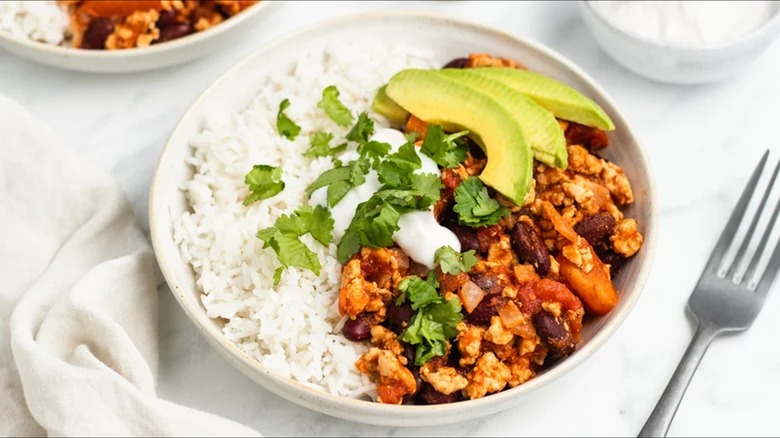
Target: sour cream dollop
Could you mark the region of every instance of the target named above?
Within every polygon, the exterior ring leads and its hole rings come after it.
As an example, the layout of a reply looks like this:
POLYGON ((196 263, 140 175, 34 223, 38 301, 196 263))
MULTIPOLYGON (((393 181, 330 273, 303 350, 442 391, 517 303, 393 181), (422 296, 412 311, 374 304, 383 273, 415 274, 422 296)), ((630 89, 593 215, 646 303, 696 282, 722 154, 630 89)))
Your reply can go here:
MULTIPOLYGON (((449 246, 459 252, 461 248, 459 240, 453 232, 438 223, 433 214, 433 207, 426 211, 416 211, 405 214, 398 220, 399 230, 394 233, 393 240, 412 260, 433 270, 435 251, 444 246, 449 246)), ((334 224, 333 237, 338 240, 343 236, 352 219, 359 204, 371 198, 380 188, 377 172, 370 170, 366 175, 365 182, 349 191, 340 202, 330 209, 334 224)), ((398 130, 383 128, 376 131, 371 140, 387 143, 391 145, 391 152, 397 151, 406 141, 404 134, 398 130)), ((416 152, 423 166, 414 173, 430 173, 439 174, 438 165, 417 148, 416 152)), ((327 186, 311 192, 310 204, 327 206, 327 186)), ((346 151, 337 158, 345 163, 358 158, 358 154, 353 151, 346 151)))

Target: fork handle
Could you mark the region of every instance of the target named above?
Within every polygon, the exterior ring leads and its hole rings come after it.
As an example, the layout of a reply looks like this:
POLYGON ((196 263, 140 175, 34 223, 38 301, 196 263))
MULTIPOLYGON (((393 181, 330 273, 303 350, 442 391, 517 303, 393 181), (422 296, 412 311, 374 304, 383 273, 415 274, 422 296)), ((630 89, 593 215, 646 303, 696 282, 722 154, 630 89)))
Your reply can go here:
POLYGON ((643 437, 665 437, 685 392, 701 360, 712 341, 720 331, 707 323, 700 322, 694 336, 678 366, 657 404, 638 436, 643 437))

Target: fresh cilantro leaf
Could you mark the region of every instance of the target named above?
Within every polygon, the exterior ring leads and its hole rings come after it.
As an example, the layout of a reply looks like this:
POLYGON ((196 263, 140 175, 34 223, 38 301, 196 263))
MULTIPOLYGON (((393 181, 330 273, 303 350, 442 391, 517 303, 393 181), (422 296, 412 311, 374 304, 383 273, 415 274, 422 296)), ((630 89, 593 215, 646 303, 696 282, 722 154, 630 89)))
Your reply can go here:
POLYGON ((409 131, 405 136, 406 141, 413 144, 419 139, 420 135, 420 133, 416 131, 409 131))
POLYGON ((257 201, 269 198, 279 193, 285 188, 285 183, 281 180, 282 172, 282 168, 262 164, 253 166, 252 170, 246 174, 244 181, 249 188, 250 194, 242 203, 247 206, 257 201))
POLYGON ((439 165, 446 168, 453 168, 466 159, 469 146, 458 138, 468 134, 468 131, 463 131, 449 135, 445 134, 440 125, 430 125, 427 131, 421 147, 421 151, 427 155, 439 165))
POLYGON ((400 216, 415 209, 402 205, 397 205, 392 198, 384 198, 380 190, 368 200, 358 205, 351 222, 337 248, 337 255, 339 262, 343 264, 363 246, 378 247, 388 247, 394 244, 392 236, 399 229, 398 220, 400 216))
POLYGON ((304 205, 295 211, 296 216, 299 218, 303 228, 309 232, 317 241, 326 246, 330 244, 332 240, 332 231, 334 227, 334 221, 329 210, 323 206, 317 206, 313 207, 304 205))
POLYGON ((457 297, 453 297, 452 299, 427 306, 425 310, 427 315, 435 321, 439 322, 442 326, 445 338, 450 339, 454 338, 458 334, 456 326, 462 321, 463 315, 461 312, 462 307, 460 301, 457 297))
POLYGON ((449 246, 442 246, 436 251, 434 260, 441 268, 442 272, 452 275, 457 275, 463 272, 469 272, 473 266, 477 263, 477 259, 475 255, 475 251, 471 250, 463 253, 459 253, 449 246))
POLYGON ((431 303, 438 303, 442 301, 442 297, 435 288, 428 282, 417 276, 409 276, 402 280, 398 288, 407 299, 411 302, 411 306, 413 310, 417 310, 431 303))
POLYGON ((414 171, 421 168, 421 160, 415 151, 415 146, 411 143, 407 142, 398 149, 398 151, 386 157, 379 165, 377 169, 379 180, 385 188, 409 188, 412 184, 414 171))
POLYGON ((329 212, 325 207, 319 206, 314 207, 304 206, 298 209, 291 215, 282 215, 278 217, 273 226, 260 230, 256 237, 264 242, 263 248, 272 248, 276 254, 279 261, 282 266, 274 272, 274 284, 278 284, 285 269, 292 266, 307 269, 319 276, 321 269, 321 264, 316 254, 300 241, 300 237, 309 233, 319 242, 324 245, 331 244, 334 222, 329 212))
POLYGON ((372 119, 370 119, 367 112, 363 112, 359 114, 357 121, 346 137, 347 140, 355 142, 359 144, 364 144, 369 142, 369 138, 374 134, 374 123, 372 119))
POLYGON ((361 157, 370 159, 375 169, 379 164, 381 158, 388 154, 389 150, 391 149, 391 145, 385 142, 369 141, 368 142, 359 144, 357 150, 358 153, 361 157))
POLYGON ((339 242, 337 246, 337 258, 340 263, 345 263, 355 254, 360 251, 361 245, 359 233, 353 229, 347 229, 339 242))
POLYGON ((287 230, 283 231, 275 226, 258 231, 257 237, 264 242, 264 248, 271 247, 275 252, 282 267, 277 270, 274 275, 274 284, 278 284, 281 278, 281 271, 292 266, 310 270, 319 276, 321 269, 321 265, 317 255, 302 243, 299 238, 300 236, 294 232, 287 230))
POLYGON ((337 154, 346 150, 347 145, 346 143, 330 148, 330 142, 333 138, 333 134, 324 132, 315 132, 310 140, 310 147, 303 155, 310 158, 325 157, 333 157, 337 154))
POLYGON ((328 116, 332 120, 340 126, 347 126, 353 121, 353 117, 349 110, 338 98, 340 94, 336 86, 331 85, 323 89, 321 101, 316 105, 322 109, 328 116))
POLYGON ((470 177, 456 188, 454 192, 455 203, 454 210, 458 215, 460 224, 475 227, 493 225, 509 213, 508 209, 502 206, 494 199, 490 197, 487 189, 477 177, 470 177))
POLYGON ((280 103, 277 118, 277 129, 280 135, 282 135, 292 141, 299 134, 301 127, 294 123, 284 112, 290 105, 289 99, 285 99, 280 103))
POLYGON ((444 356, 446 353, 447 342, 444 340, 426 340, 427 341, 423 344, 417 346, 415 353, 415 364, 419 366, 423 365, 434 357, 439 356, 444 356))
POLYGON ((369 162, 365 159, 358 159, 344 165, 330 169, 324 172, 313 182, 307 188, 307 192, 310 196, 313 191, 328 186, 327 193, 328 206, 334 207, 346 194, 352 188, 360 185, 365 182, 365 176, 369 170, 369 162))

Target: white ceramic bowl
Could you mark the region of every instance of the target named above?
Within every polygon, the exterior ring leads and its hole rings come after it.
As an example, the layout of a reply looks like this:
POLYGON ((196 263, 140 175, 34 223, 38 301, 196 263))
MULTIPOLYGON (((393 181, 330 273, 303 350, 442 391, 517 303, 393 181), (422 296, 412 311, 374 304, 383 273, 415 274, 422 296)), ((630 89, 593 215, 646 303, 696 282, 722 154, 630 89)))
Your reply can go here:
POLYGON ((203 335, 230 363, 263 387, 297 404, 334 416, 359 422, 396 426, 434 425, 468 420, 504 409, 570 370, 587 358, 611 336, 628 314, 640 295, 651 267, 656 237, 657 216, 653 179, 645 156, 627 123, 613 102, 591 78, 570 62, 545 47, 484 27, 448 18, 418 13, 386 12, 355 15, 321 23, 268 46, 229 70, 202 94, 183 117, 170 136, 159 161, 150 193, 150 222, 152 239, 160 267, 175 297, 203 335), (642 249, 621 271, 615 282, 621 293, 620 303, 608 316, 588 322, 583 331, 583 340, 573 355, 528 382, 513 389, 479 399, 437 406, 393 406, 339 397, 309 388, 262 366, 224 337, 217 321, 210 319, 201 303, 192 269, 182 258, 172 236, 172 221, 188 209, 187 201, 179 188, 184 181, 191 178, 192 170, 184 161, 191 152, 188 143, 208 119, 232 113, 246 106, 263 83, 265 74, 288 66, 305 50, 322 47, 333 41, 357 40, 429 49, 441 64, 470 52, 486 52, 519 60, 535 70, 570 84, 596 100, 614 120, 617 130, 610 134, 612 145, 604 155, 622 165, 633 183, 637 202, 628 209, 628 215, 638 219, 646 240, 642 249))
POLYGON ((746 69, 769 45, 780 32, 780 3, 772 4, 776 14, 764 25, 741 38, 728 43, 704 48, 685 47, 663 44, 621 29, 604 17, 602 12, 588 1, 580 1, 580 8, 583 19, 593 36, 608 55, 626 68, 644 77, 661 82, 681 84, 694 84, 718 81, 735 75, 746 69))
POLYGON ((240 13, 209 29, 167 42, 147 47, 111 51, 105 50, 86 50, 48 44, 12 35, 0 30, 0 46, 19 56, 44 64, 65 69, 95 73, 125 73, 151 70, 170 66, 193 60, 220 48, 228 47, 232 41, 246 35, 266 12, 276 2, 265 0, 244 10, 240 13))

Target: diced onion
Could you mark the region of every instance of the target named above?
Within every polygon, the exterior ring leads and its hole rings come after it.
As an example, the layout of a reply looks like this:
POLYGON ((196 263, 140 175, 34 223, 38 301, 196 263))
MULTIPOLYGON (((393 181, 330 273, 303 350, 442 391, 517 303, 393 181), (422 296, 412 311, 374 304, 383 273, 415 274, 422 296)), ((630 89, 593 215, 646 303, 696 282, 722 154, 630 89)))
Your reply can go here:
POLYGON ((510 329, 520 324, 525 321, 525 316, 521 312, 517 306, 513 301, 509 301, 497 311, 501 319, 504 326, 510 329))
POLYGON ((485 296, 485 292, 477 285, 473 282, 469 280, 461 287, 458 293, 460 299, 465 309, 470 313, 478 306, 485 296))

